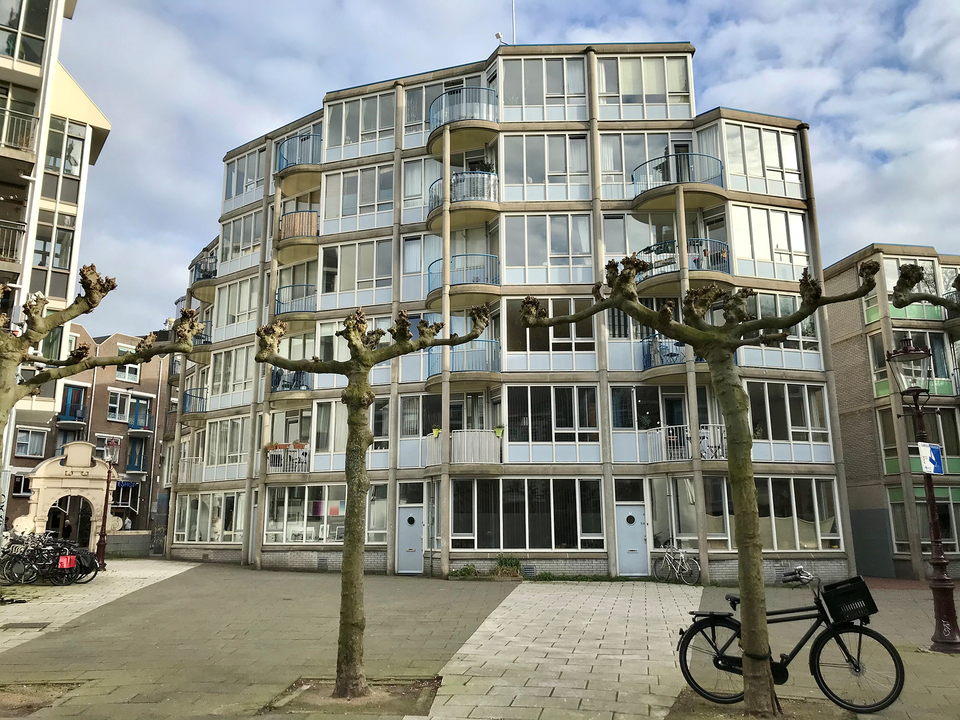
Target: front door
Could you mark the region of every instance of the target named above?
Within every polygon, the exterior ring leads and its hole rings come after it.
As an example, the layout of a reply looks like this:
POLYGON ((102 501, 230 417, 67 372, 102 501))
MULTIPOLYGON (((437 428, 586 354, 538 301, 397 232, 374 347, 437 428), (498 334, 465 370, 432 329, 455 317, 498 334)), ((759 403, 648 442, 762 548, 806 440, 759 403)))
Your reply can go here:
POLYGON ((619 576, 644 576, 649 575, 649 562, 647 544, 645 514, 645 506, 641 504, 635 505, 616 505, 617 535, 618 560, 619 576))
POLYGON ((423 570, 423 507, 400 507, 398 513, 397 562, 397 574, 422 574, 423 570))

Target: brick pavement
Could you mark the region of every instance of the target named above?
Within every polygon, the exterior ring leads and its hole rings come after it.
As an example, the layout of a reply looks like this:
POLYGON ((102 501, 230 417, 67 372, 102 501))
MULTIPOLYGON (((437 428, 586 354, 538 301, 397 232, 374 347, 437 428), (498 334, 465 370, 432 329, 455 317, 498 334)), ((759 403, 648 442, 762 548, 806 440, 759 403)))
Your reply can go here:
POLYGON ((581 583, 575 582, 525 583, 502 602, 442 670, 443 682, 431 711, 430 718, 486 718, 616 720, 665 716, 683 685, 675 652, 678 627, 688 621, 687 612, 699 604, 701 589, 648 582, 581 583))

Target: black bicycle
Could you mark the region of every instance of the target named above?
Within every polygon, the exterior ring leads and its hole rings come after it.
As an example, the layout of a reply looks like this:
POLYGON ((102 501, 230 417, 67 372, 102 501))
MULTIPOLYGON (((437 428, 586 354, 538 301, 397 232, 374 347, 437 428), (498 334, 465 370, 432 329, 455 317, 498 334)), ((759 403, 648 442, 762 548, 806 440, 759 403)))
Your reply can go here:
MULTIPOLYGON (((820 587, 819 578, 798 568, 783 575, 783 583, 795 582, 806 585, 817 579, 813 592, 814 605, 767 612, 768 624, 811 620, 815 621, 789 654, 781 654, 779 662, 770 660, 775 685, 784 684, 789 677, 787 667, 822 625, 826 627, 813 641, 809 655, 809 669, 818 686, 827 698, 842 708, 859 713, 877 712, 889 706, 899 697, 904 685, 904 668, 902 660, 892 643, 878 632, 868 627, 869 617, 878 610, 864 581, 859 576, 820 587)), ((730 704, 742 701, 744 695, 742 653, 739 642, 742 625, 730 612, 694 612, 695 622, 683 632, 678 646, 681 670, 687 682, 698 694, 715 703, 730 704)), ((739 593, 728 593, 725 598, 735 613, 740 602, 739 593)))

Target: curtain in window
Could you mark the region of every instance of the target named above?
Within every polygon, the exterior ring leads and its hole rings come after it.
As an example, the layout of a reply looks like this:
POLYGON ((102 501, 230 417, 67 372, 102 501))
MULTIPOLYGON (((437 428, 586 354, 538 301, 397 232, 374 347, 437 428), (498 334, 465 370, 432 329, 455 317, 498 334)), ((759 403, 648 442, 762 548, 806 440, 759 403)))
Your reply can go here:
POLYGON ((699 153, 706 155, 716 158, 720 158, 719 141, 719 125, 714 125, 698 132, 697 134, 699 153))
POLYGON ((568 59, 566 67, 567 73, 566 82, 568 95, 585 95, 584 70, 582 60, 576 59, 568 59))
POLYGON ((419 397, 408 397, 406 398, 401 398, 401 437, 416 437, 420 436, 418 423, 419 415, 419 397))
POLYGON ((601 135, 601 171, 607 173, 618 173, 622 172, 622 159, 620 149, 620 136, 616 135, 601 135))
POLYGON ((588 172, 587 167, 587 146, 585 138, 571 138, 569 142, 569 172, 572 174, 584 174, 588 172))

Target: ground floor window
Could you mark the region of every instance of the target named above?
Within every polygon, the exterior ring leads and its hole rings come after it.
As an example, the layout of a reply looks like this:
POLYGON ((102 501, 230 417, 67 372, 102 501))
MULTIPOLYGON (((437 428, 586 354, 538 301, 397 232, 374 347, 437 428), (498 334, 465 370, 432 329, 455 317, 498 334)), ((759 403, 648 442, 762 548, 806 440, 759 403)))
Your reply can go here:
POLYGON ((452 549, 492 549, 515 550, 531 549, 564 550, 599 550, 604 548, 600 481, 589 479, 498 479, 452 480, 452 549))
MULTIPOLYGON (((267 504, 264 540, 266 544, 293 543, 342 543, 344 539, 347 490, 346 483, 286 486, 272 486, 267 488, 267 504)), ((367 543, 381 543, 386 541, 386 512, 387 493, 385 484, 372 485, 368 496, 367 543)))
POLYGON ((243 513, 244 493, 228 491, 216 493, 182 493, 177 495, 174 542, 223 543, 241 543, 243 532, 243 513))
MULTIPOLYGON (((944 552, 958 552, 957 540, 960 527, 960 487, 935 487, 934 492, 941 531, 944 552)), ((906 511, 906 505, 902 488, 896 487, 887 489, 890 506, 895 548, 895 552, 910 552, 906 511)), ((926 501, 926 495, 924 486, 914 486, 914 500, 921 536, 921 548, 923 553, 930 553, 930 527, 926 501)))

